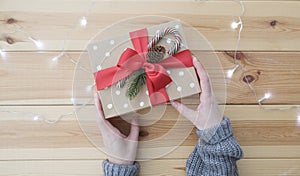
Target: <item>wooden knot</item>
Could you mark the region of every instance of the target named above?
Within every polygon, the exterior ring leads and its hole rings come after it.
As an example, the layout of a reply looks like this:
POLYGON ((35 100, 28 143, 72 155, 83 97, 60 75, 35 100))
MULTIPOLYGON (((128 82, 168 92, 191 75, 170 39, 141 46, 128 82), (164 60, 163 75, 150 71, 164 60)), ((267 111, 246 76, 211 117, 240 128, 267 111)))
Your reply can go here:
POLYGON ((6 24, 12 24, 17 22, 17 20, 13 18, 9 18, 9 20, 8 18, 6 22, 8 23, 6 24))
POLYGON ((243 73, 242 76, 240 79, 240 81, 241 81, 247 84, 250 83, 248 84, 253 84, 255 82, 259 80, 259 76, 263 73, 262 72, 261 70, 250 70, 245 73, 246 74, 245 77, 243 73))
POLYGON ((247 82, 251 83, 255 80, 254 76, 250 75, 245 75, 247 76, 244 76, 243 80, 245 83, 249 83, 247 82))
POLYGON ((275 26, 277 23, 277 21, 275 20, 271 21, 270 24, 271 26, 275 26))
POLYGON ((15 43, 14 39, 10 37, 6 37, 6 42, 9 44, 14 44, 15 43))
POLYGON ((262 74, 260 70, 257 70, 257 74, 260 75, 262 74))
POLYGON ((139 134, 140 137, 144 137, 149 135, 150 134, 146 131, 140 131, 139 134))

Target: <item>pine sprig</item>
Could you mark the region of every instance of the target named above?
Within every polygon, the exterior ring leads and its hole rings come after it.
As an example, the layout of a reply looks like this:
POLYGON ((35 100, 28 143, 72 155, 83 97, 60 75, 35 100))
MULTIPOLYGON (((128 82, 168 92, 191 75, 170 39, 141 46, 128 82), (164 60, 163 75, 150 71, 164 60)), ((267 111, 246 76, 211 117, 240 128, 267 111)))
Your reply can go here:
POLYGON ((132 73, 130 83, 131 81, 131 83, 128 88, 126 92, 126 96, 131 100, 138 95, 139 92, 143 85, 145 85, 146 81, 146 74, 144 70, 145 69, 140 69, 132 73))
MULTIPOLYGON (((127 77, 119 81, 116 86, 120 88, 123 88, 126 83, 128 82, 129 84, 128 88, 126 92, 126 96, 131 100, 138 95, 139 91, 141 90, 142 86, 146 84, 146 74, 144 69, 139 69, 127 77)), ((163 46, 155 46, 151 48, 149 48, 147 55, 147 62, 152 63, 157 63, 163 59, 165 55, 166 50, 165 49, 163 46)))
MULTIPOLYGON (((128 89, 127 88, 126 96, 131 100, 138 95, 139 92, 142 87, 146 82, 146 74, 144 70, 145 69, 139 69, 131 75, 130 74, 130 78, 132 75, 132 80, 129 80, 129 82, 131 82, 128 89)), ((147 62, 152 63, 157 63, 163 59, 166 51, 164 47, 162 46, 154 46, 154 47, 149 49, 147 55, 147 62)))

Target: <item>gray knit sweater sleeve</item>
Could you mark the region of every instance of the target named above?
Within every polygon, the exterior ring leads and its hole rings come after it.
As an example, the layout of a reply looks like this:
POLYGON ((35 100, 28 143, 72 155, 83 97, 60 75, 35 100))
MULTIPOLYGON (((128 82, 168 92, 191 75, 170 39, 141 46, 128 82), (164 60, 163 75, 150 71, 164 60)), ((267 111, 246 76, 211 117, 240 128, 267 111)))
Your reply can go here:
POLYGON ((120 165, 111 163, 106 160, 104 160, 102 164, 103 169, 104 173, 105 176, 136 176, 138 173, 139 167, 139 163, 135 161, 133 165, 120 165))
MULTIPOLYGON (((238 176, 238 169, 237 171, 236 161, 243 157, 243 152, 233 134, 229 119, 225 117, 223 121, 218 125, 208 129, 204 130, 197 130, 197 132, 199 139, 194 150, 189 157, 187 161, 186 168, 186 172, 188 176, 238 176)), ((104 176, 135 176, 138 174, 139 166, 138 162, 136 162, 132 165, 120 165, 111 163, 106 160, 103 163, 104 176)))
POLYGON ((202 130, 197 129, 197 133, 199 137, 199 139, 194 150, 189 157, 186 164, 186 174, 189 176, 237 176, 239 175, 236 163, 236 161, 243 157, 243 152, 240 146, 234 136, 232 130, 229 119, 226 116, 220 124, 208 129, 202 130))

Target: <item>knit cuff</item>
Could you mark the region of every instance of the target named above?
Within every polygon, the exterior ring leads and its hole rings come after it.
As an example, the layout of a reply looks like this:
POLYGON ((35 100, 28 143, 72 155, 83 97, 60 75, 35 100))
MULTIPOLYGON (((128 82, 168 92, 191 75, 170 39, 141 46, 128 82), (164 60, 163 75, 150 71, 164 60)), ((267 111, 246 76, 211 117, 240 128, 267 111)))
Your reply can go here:
POLYGON ((199 138, 200 144, 215 144, 220 142, 224 140, 233 135, 232 129, 231 127, 229 118, 225 117, 224 118, 221 123, 210 128, 203 130, 201 130, 197 129, 196 132, 198 134, 199 138))
POLYGON ((133 165, 121 165, 108 162, 110 161, 104 160, 102 164, 103 169, 104 173, 105 176, 116 176, 114 175, 123 176, 136 176, 138 172, 139 168, 139 163, 135 161, 133 165))

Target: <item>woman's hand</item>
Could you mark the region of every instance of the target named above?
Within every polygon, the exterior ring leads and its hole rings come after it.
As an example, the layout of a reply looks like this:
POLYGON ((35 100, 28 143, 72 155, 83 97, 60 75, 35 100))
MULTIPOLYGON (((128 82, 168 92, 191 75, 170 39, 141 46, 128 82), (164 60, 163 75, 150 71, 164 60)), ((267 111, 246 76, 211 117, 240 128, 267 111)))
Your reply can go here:
POLYGON ((102 107, 97 93, 95 93, 94 98, 97 111, 97 118, 99 127, 101 131, 102 136, 109 162, 117 164, 128 165, 132 165, 135 160, 138 143, 139 129, 137 122, 134 117, 132 121, 130 134, 127 136, 124 135, 107 120, 104 117, 102 107))
POLYGON ((210 80, 208 75, 203 67, 196 57, 193 56, 193 63, 198 75, 200 79, 200 84, 202 91, 200 98, 200 103, 196 111, 189 108, 182 104, 178 102, 171 102, 171 103, 175 109, 177 109, 180 114, 184 116, 188 119, 200 130, 206 129, 210 127, 214 126, 220 123, 223 117, 223 116, 220 112, 218 106, 215 96, 212 90, 210 80))

